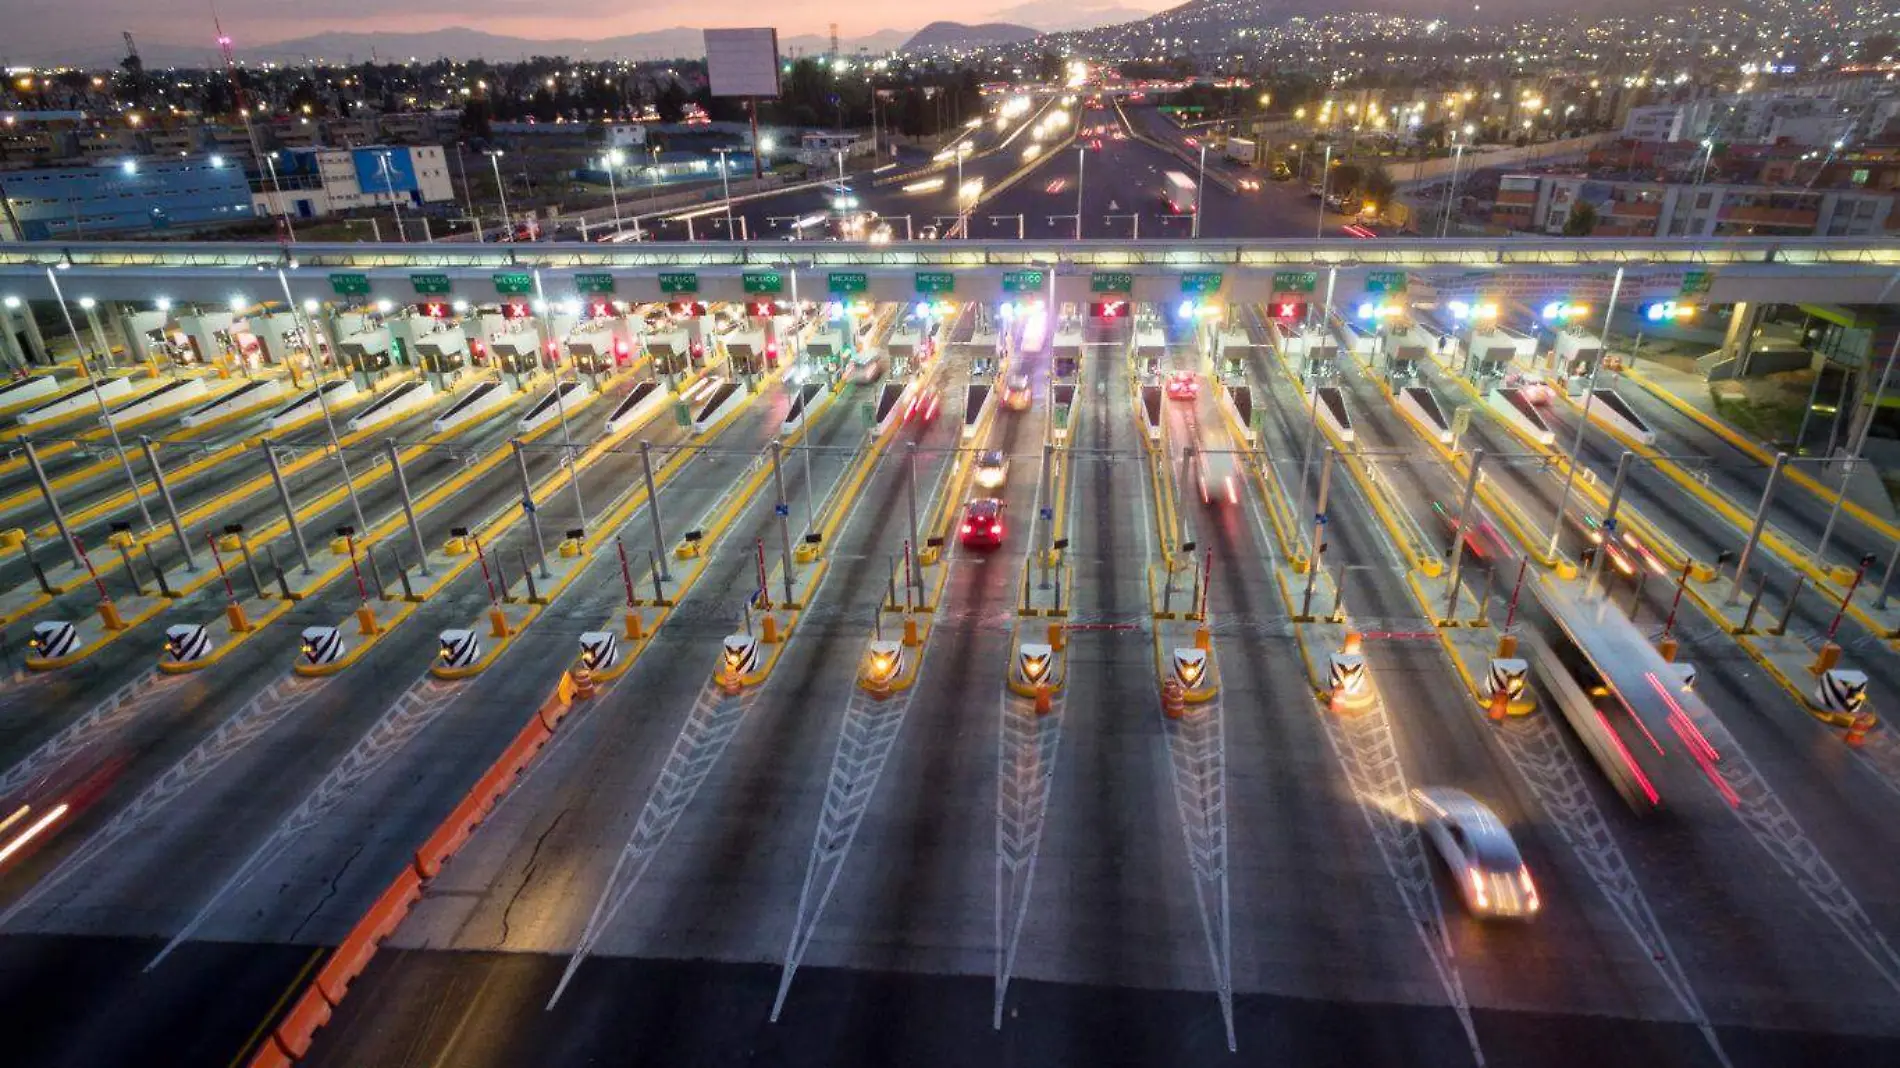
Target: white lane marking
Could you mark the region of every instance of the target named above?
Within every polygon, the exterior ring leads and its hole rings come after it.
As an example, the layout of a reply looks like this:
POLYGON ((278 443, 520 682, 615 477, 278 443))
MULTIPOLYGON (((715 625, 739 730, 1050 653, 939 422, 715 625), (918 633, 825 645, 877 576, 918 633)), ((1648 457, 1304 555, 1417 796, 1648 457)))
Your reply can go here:
POLYGON ((1066 705, 1066 686, 1053 695, 1051 712, 1038 716, 1031 701, 1004 689, 999 705, 995 910, 996 962, 993 1027, 1000 1030, 1006 994, 1026 919, 1059 754, 1062 718, 1066 705))
POLYGON ((1174 791, 1199 913, 1225 1025, 1227 1046, 1231 1053, 1237 1049, 1232 993, 1231 910, 1229 884, 1226 757, 1223 700, 1217 697, 1208 703, 1189 706, 1181 719, 1161 719, 1174 777, 1174 791))
POLYGON ((309 831, 382 768, 433 722, 465 691, 461 683, 440 681, 426 674, 411 684, 290 814, 286 815, 269 835, 144 968, 150 972, 197 931, 226 901, 250 882, 261 870, 284 854, 298 837, 309 831))
POLYGON ((1720 1065, 1731 1065, 1714 1029, 1609 826, 1548 713, 1541 713, 1501 723, 1495 733, 1505 754, 1537 798, 1545 814, 1575 854, 1603 896, 1702 1035, 1720 1065))
POLYGON ((0 797, 6 797, 35 778, 127 725, 144 711, 183 685, 185 677, 164 675, 154 665, 121 687, 0 776, 0 797))
POLYGON ((1335 714, 1322 704, 1316 706, 1330 744, 1387 869, 1412 920, 1423 947, 1464 1030, 1476 1065, 1483 1066, 1485 1062, 1420 833, 1412 818, 1410 792, 1398 754, 1391 722, 1382 699, 1367 711, 1347 716, 1335 714))
POLYGON ((564 971, 545 1007, 552 1010, 623 904, 635 889, 746 718, 760 691, 756 688, 730 697, 709 679, 701 690, 664 763, 564 971))
POLYGON ((156 779, 105 826, 80 845, 0 915, 0 929, 166 809, 171 803, 320 693, 334 677, 308 678, 287 674, 251 698, 212 733, 156 779))

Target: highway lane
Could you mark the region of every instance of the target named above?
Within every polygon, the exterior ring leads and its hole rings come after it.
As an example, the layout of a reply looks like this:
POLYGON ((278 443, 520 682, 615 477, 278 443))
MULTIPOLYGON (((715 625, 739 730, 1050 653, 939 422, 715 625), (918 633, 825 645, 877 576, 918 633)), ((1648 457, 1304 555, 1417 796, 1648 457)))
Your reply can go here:
MULTIPOLYGON (((1206 168, 1238 181, 1242 177, 1258 181, 1262 188, 1235 194, 1214 180, 1202 183, 1202 237, 1303 237, 1315 233, 1315 226, 1320 223, 1318 195, 1310 194, 1298 182, 1276 182, 1261 168, 1246 169, 1228 163, 1216 149, 1207 150, 1206 168)), ((1149 106, 1127 107, 1122 110, 1128 124, 1164 144, 1178 145, 1193 158, 1192 164, 1168 152, 1142 145, 1158 161, 1167 161, 1162 168, 1179 170, 1197 179, 1200 167, 1199 135, 1189 135, 1149 106), (1189 146, 1185 138, 1196 136, 1197 144, 1189 146)), ((1324 237, 1340 237, 1343 224, 1354 221, 1349 217, 1326 212, 1324 237)))
MULTIPOLYGON (((1443 785, 1461 788, 1492 805, 1513 832, 1547 904, 1533 925, 1519 926, 1477 923, 1467 915, 1435 856, 1402 864, 1423 839, 1401 834, 1373 836, 1404 871, 1427 872, 1443 908, 1444 935, 1430 921, 1414 936, 1415 964, 1430 981, 1434 967, 1453 969, 1471 1006, 1529 1012, 1593 1012, 1674 1023, 1688 1022, 1688 1014, 1655 967, 1645 946, 1632 937, 1596 878, 1605 845, 1613 852, 1617 843, 1579 841, 1542 806, 1532 781, 1486 722, 1435 640, 1373 639, 1365 644, 1370 671, 1386 702, 1387 737, 1359 734, 1362 744, 1390 746, 1399 770, 1368 762, 1353 785, 1367 804, 1412 788, 1443 785)), ((1343 468, 1335 467, 1328 530, 1330 566, 1360 567, 1349 581, 1346 606, 1358 628, 1391 634, 1430 633, 1431 624, 1401 578, 1407 565, 1343 468)), ((1281 449, 1292 449, 1304 430, 1305 410, 1286 375, 1257 356, 1252 379, 1266 385, 1255 404, 1271 404, 1281 449)), ((1573 744, 1559 735, 1544 775, 1568 775, 1574 785, 1580 758, 1573 744)), ((1375 436, 1396 444, 1395 413, 1369 407, 1355 416, 1375 436)), ((1488 1054, 1510 1060, 1515 1036, 1477 1028, 1478 1040, 1488 1054)), ((1594 782, 1584 786, 1585 802, 1601 812, 1614 796, 1594 782)), ((1411 892, 1403 876, 1393 883, 1401 900, 1411 892)), ((1444 983, 1435 1000, 1455 1000, 1451 984, 1444 983)), ((1403 492, 1415 514, 1424 494, 1403 492)), ((1394 476, 1387 484, 1413 485, 1394 476)))
MULTIPOLYGON (((234 870, 270 827, 300 801, 307 804, 312 784, 361 738, 365 729, 430 662, 437 628, 468 623, 486 601, 477 576, 463 575, 455 592, 442 595, 334 688, 297 714, 304 727, 270 737, 182 798, 164 831, 127 848, 42 923, 22 917, 11 926, 102 933, 132 931, 161 936, 177 930, 217 884, 213 880, 234 870), (198 882, 167 878, 155 883, 149 871, 176 867, 178 856, 197 857, 198 882), (171 897, 153 900, 153 885, 165 885, 171 897)), ((396 762, 360 787, 381 806, 350 810, 351 824, 332 824, 272 871, 275 877, 231 898, 239 908, 219 911, 205 930, 228 924, 270 941, 338 937, 385 882, 390 864, 420 841, 552 685, 553 672, 506 674, 499 667, 481 682, 469 684, 446 739, 439 728, 429 748, 405 750, 410 763, 396 762), (377 854, 359 832, 366 822, 380 827, 377 854)), ((593 602, 576 610, 586 621, 549 620, 503 663, 565 666, 574 653, 573 634, 600 624, 622 596, 616 563, 606 559, 595 566, 610 572, 591 582, 584 576, 573 592, 594 594, 593 602)), ((476 508, 504 507, 519 491, 504 484, 491 495, 479 484, 460 498, 469 504, 424 529, 433 537, 446 536, 448 525, 473 522, 476 508)), ((288 648, 242 650, 241 678, 268 677, 288 666, 288 648)), ((172 728, 162 752, 143 763, 160 764, 204 732, 172 728)), ((699 501, 706 504, 722 488, 724 465, 708 467, 699 501)), ((78 1038, 68 1034, 60 1042, 93 1048, 124 1041, 122 1035, 78 1038)), ((198 719, 215 723, 216 702, 206 702, 198 719)), ((761 423, 780 416, 762 404, 756 414, 761 423)), ((84 1014, 67 1004, 59 1015, 83 1021, 84 1014)), ((161 1020, 143 1019, 144 1028, 164 1027, 161 1020)), ((200 988, 195 997, 210 1000, 213 990, 200 988)), ((665 438, 671 421, 654 425, 665 438)), ((330 621, 342 605, 316 618, 330 621)), ((75 1027, 90 1037, 101 1029, 75 1027)), ((606 485, 596 498, 606 505, 606 485)))
MULTIPOLYGON (((1614 388, 1658 436, 1653 448, 1693 474, 1707 474, 1709 488, 1729 499, 1743 514, 1753 516, 1767 482, 1768 468, 1633 383, 1618 383, 1614 375, 1606 388, 1614 388)), ((1784 476, 1770 504, 1769 522, 1810 558, 1828 523, 1834 500, 1784 476)), ((1835 519, 1825 563, 1852 569, 1863 555, 1873 554, 1877 560, 1869 581, 1875 581, 1892 550, 1892 539, 1866 525, 1843 509, 1835 519)), ((1624 447, 1593 422, 1586 436, 1598 448, 1594 463, 1609 454, 1612 466, 1624 447)), ((1803 463, 1800 470, 1831 489, 1839 484, 1839 468, 1803 463)), ((1579 409, 1567 409, 1562 412, 1574 426, 1579 409)), ((1715 516, 1712 525, 1727 526, 1727 521, 1715 516)))
MULTIPOLYGON (((1888 1022, 1898 1018, 1889 987, 1803 888, 1833 880, 1739 878, 1738 873, 1769 860, 1750 820, 1738 820, 1703 775, 1679 756, 1660 762, 1665 813, 1646 826, 1629 818, 1613 798, 1601 802, 1628 831, 1619 838, 1709 1015, 1724 1028, 1755 1022, 1797 1030, 1852 1029, 1854 1020, 1888 1022), (1862 996, 1844 995, 1839 972, 1860 976, 1845 983, 1862 996)), ((1834 732, 1811 719, 1740 649, 1692 605, 1685 605, 1675 635, 1684 642, 1679 659, 1699 666, 1698 691, 1759 770, 1774 799, 1788 811, 1802 851, 1826 858, 1877 929, 1891 932, 1900 922, 1887 888, 1891 877, 1855 843, 1886 835, 1896 796, 1864 763, 1850 759, 1834 732)), ((1556 475, 1520 465, 1498 465, 1492 475, 1540 523, 1554 510, 1561 487, 1556 475)), ((1643 592, 1642 625, 1653 631, 1670 608, 1671 584, 1650 582, 1643 592)), ((1482 414, 1473 419, 1470 442, 1509 452, 1516 443, 1482 414)), ((1601 791, 1600 777, 1580 754, 1577 759, 1594 793, 1601 791)), ((1502 619, 1503 577, 1493 591, 1492 619, 1502 619)), ((1544 628, 1543 616, 1526 597, 1525 616, 1544 628)))
MULTIPOLYGON (((889 451, 844 520, 823 587, 753 708, 718 730, 695 727, 694 703, 707 686, 719 639, 736 624, 736 601, 755 580, 750 536, 768 537, 774 526, 761 500, 729 543, 716 551, 708 577, 617 691, 580 720, 456 860, 396 938, 405 944, 450 948, 509 947, 571 953, 624 842, 635 841, 647 866, 623 909, 604 927, 595 958, 580 970, 561 1005, 589 1004, 610 991, 623 997, 641 981, 619 959, 632 954, 764 961, 783 954, 842 711, 875 607, 884 598, 886 563, 904 535, 904 465, 889 451), (711 761, 696 789, 685 796, 655 783, 699 760, 711 761), (646 715, 620 711, 636 691, 646 715), (652 831, 667 830, 662 851, 652 831)), ((479 983, 482 990, 466 1006, 486 1017, 545 1002, 556 979, 524 988, 501 977, 498 959, 469 958, 468 986, 444 992, 444 1024, 464 1010, 464 993, 479 983)), ((353 1018, 341 1022, 319 1055, 343 1063, 378 1059, 389 1034, 367 1019, 360 1027, 353 1018)), ((948 410, 922 435, 918 474, 922 496, 942 473, 958 422, 948 410)), ((446 1056, 470 1055, 461 1028, 431 1027, 411 1037, 446 1056)), ((502 1048, 540 1047, 549 1056, 571 1040, 522 1032, 493 1036, 502 1048)), ((851 441, 863 434, 849 405, 838 406, 827 432, 851 441)), ((402 970, 364 977, 365 990, 408 979, 402 970)), ((407 958, 422 966, 426 953, 407 958)))

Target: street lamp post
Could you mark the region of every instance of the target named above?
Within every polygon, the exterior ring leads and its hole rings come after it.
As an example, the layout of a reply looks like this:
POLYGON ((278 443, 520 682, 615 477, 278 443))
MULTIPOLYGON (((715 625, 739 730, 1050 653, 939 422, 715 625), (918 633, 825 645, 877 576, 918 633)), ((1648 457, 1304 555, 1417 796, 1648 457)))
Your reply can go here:
POLYGON ((497 187, 497 193, 502 217, 503 231, 503 240, 512 241, 514 237, 514 230, 505 195, 505 188, 499 164, 500 159, 504 153, 499 149, 484 151, 490 158, 497 187))
POLYGON ((1191 224, 1191 238, 1198 238, 1200 227, 1202 199, 1202 195, 1205 182, 1205 165, 1207 146, 1204 140, 1199 149, 1199 160, 1193 218, 1191 224))
POLYGON ((610 149, 603 158, 608 177, 616 237, 620 232, 623 223, 617 196, 616 170, 624 160, 624 154, 618 149, 610 149))
POLYGON ((1329 143, 1326 147, 1322 167, 1322 179, 1316 223, 1315 236, 1317 241, 1323 234, 1324 218, 1326 206, 1327 187, 1330 175, 1330 157, 1332 145, 1329 143))
POLYGON ((1082 237, 1083 188, 1084 184, 1084 168, 1086 156, 1086 150, 1078 145, 1077 152, 1078 157, 1076 229, 1075 236, 1079 241, 1082 237))
POLYGON ((397 229, 400 242, 407 243, 406 231, 393 185, 393 169, 390 163, 390 153, 386 150, 379 154, 379 160, 397 229))
MULTIPOLYGON (((290 214, 283 198, 283 192, 275 166, 274 160, 277 153, 273 151, 263 157, 269 172, 276 208, 283 222, 286 240, 294 244, 296 238, 290 214)), ((218 158, 214 157, 214 164, 218 158)))
MULTIPOLYGON (((733 150, 728 146, 712 150, 720 157, 720 168, 728 241, 735 240, 734 232, 735 228, 729 182, 729 156, 733 150)), ((841 189, 843 177, 843 155, 841 150, 839 154, 841 189)))

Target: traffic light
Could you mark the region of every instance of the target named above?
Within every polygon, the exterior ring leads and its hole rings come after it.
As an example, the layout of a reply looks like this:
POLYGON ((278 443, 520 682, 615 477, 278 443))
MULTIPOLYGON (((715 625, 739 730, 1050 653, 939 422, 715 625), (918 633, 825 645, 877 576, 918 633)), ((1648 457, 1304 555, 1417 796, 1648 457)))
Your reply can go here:
POLYGON ((758 318, 767 318, 782 314, 778 301, 762 300, 749 302, 747 308, 747 315, 758 318))
POLYGON ((1129 302, 1122 300, 1109 301, 1093 302, 1089 305, 1089 313, 1092 318, 1113 320, 1124 317, 1127 313, 1129 302))
POLYGON ((1398 315, 1402 310, 1399 306, 1383 303, 1361 302, 1356 309, 1357 317, 1364 320, 1379 320, 1398 315))
POLYGON ((1643 318, 1648 322, 1659 323, 1690 319, 1694 317, 1696 310, 1693 305, 1674 301, 1664 301, 1645 305, 1642 309, 1643 318))
POLYGON ((1552 301, 1542 307, 1542 317, 1546 322, 1563 323, 1580 318, 1589 312, 1589 305, 1559 301, 1552 301))
POLYGON ((501 316, 506 320, 512 321, 527 318, 530 314, 530 306, 525 302, 513 301, 504 303, 500 306, 501 316))
POLYGON ((1455 300, 1448 303, 1447 307, 1454 319, 1461 322, 1473 320, 1482 320, 1495 319, 1500 312, 1497 304, 1488 302, 1472 303, 1460 300, 1455 300))
POLYGON ((708 307, 704 302, 696 301, 680 301, 669 304, 669 310, 676 316, 695 318, 703 317, 706 313, 708 307))
POLYGON ((1304 302, 1296 301, 1282 301, 1272 304, 1272 316, 1277 319, 1290 321, 1304 319, 1306 312, 1306 306, 1304 302))
POLYGON ((597 300, 589 302, 588 313, 588 318, 604 318, 615 314, 611 301, 597 300))
POLYGON ((419 306, 419 309, 424 316, 440 320, 449 316, 449 306, 442 302, 429 302, 419 306))

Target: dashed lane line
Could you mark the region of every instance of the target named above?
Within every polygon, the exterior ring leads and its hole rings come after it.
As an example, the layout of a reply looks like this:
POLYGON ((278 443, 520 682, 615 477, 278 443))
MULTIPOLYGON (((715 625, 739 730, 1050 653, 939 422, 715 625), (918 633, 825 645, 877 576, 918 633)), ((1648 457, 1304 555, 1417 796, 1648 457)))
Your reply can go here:
POLYGON ((121 687, 0 776, 0 797, 5 797, 94 744, 110 736, 137 718, 142 713, 183 686, 187 680, 182 676, 164 675, 154 665, 121 687))

